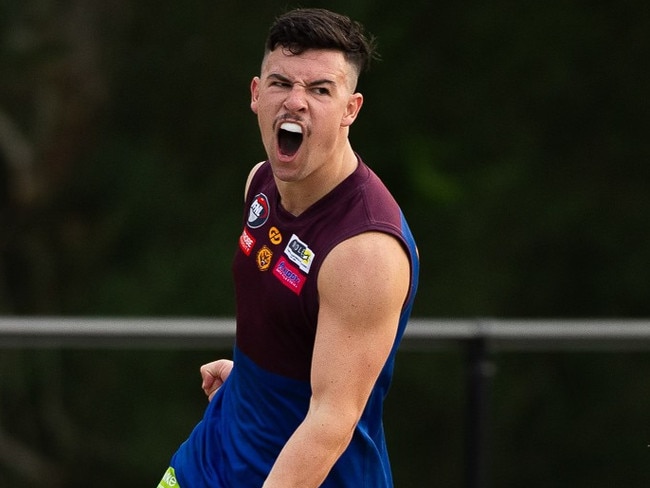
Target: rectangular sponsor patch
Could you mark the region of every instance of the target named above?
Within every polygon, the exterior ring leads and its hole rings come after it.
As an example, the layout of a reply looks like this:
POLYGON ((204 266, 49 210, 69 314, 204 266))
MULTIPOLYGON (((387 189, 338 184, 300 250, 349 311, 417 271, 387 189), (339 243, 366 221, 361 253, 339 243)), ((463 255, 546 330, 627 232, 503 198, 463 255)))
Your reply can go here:
POLYGON ((288 262, 288 260, 282 256, 273 269, 273 275, 280 280, 281 283, 298 295, 300 294, 303 286, 307 279, 304 275, 302 275, 298 269, 288 262))
POLYGON ((247 256, 249 256, 255 244, 256 240, 249 233, 245 227, 239 239, 239 245, 242 251, 247 256))
POLYGON ((304 272, 308 274, 315 255, 312 250, 308 246, 308 245, 301 240, 293 233, 284 251, 288 258, 300 268, 304 272))

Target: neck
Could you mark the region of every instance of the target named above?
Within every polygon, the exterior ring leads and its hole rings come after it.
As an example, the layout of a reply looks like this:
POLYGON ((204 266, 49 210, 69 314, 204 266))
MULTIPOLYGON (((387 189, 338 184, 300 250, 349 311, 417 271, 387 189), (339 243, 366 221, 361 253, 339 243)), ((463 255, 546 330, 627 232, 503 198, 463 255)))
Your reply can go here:
POLYGON ((281 203, 284 209, 296 217, 301 214, 331 191, 356 170, 358 163, 357 156, 348 144, 342 156, 335 162, 327 163, 303 180, 295 182, 285 182, 276 179, 276 183, 281 199, 281 203))

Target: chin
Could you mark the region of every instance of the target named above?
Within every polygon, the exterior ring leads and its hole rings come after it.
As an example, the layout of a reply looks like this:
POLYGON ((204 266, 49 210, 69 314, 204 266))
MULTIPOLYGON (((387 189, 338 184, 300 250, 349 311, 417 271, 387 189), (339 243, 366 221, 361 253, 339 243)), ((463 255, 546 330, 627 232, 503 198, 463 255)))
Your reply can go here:
POLYGON ((298 181, 302 179, 302 174, 301 169, 295 164, 295 160, 289 163, 281 161, 275 160, 271 160, 271 166, 274 177, 279 180, 287 183, 294 182, 298 181))

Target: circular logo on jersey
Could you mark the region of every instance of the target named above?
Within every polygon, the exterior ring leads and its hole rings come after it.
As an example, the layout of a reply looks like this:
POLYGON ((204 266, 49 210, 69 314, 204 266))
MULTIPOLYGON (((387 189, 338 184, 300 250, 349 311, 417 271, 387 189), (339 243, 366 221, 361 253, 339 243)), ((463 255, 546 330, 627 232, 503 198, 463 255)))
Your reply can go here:
POLYGON ((266 246, 263 246, 258 252, 256 256, 257 265, 261 271, 265 271, 269 269, 271 263, 271 259, 273 255, 272 251, 266 246))
POLYGON ((272 226, 269 230, 269 238, 271 243, 275 245, 279 245, 282 241, 282 236, 278 228, 274 226, 272 226))
POLYGON ((268 219, 270 212, 268 198, 263 193, 259 193, 254 199, 250 207, 247 223, 250 228, 256 229, 264 225, 268 219))

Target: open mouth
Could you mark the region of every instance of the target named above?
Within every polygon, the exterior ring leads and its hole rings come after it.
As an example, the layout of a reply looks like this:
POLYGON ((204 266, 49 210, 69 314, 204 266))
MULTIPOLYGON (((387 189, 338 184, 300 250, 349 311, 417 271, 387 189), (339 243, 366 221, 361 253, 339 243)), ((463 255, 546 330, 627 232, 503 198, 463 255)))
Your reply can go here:
POLYGON ((285 122, 280 125, 278 133, 278 144, 279 150, 282 155, 289 156, 295 155, 301 145, 303 138, 302 127, 295 123, 289 122, 285 122))

